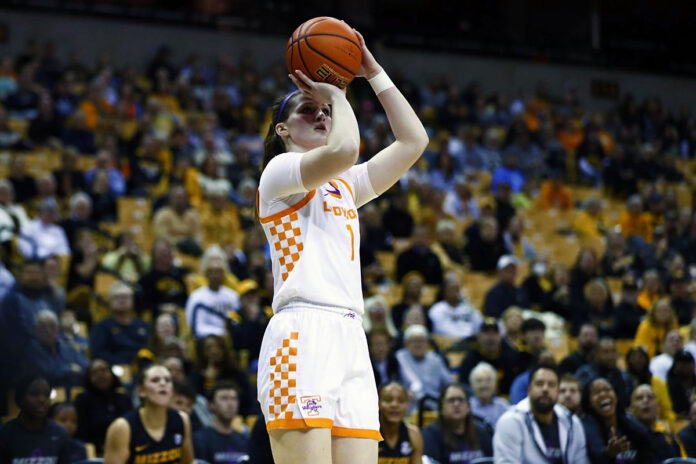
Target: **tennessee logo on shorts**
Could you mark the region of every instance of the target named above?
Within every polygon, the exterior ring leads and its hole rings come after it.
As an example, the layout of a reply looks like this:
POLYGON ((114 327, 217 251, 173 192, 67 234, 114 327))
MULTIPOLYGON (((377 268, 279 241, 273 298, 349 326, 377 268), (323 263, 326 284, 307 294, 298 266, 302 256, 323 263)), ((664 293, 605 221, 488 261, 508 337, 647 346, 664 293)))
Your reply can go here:
POLYGON ((321 402, 321 395, 311 395, 309 396, 304 396, 300 397, 301 407, 302 410, 305 411, 306 415, 310 417, 314 416, 318 416, 322 407, 321 402))

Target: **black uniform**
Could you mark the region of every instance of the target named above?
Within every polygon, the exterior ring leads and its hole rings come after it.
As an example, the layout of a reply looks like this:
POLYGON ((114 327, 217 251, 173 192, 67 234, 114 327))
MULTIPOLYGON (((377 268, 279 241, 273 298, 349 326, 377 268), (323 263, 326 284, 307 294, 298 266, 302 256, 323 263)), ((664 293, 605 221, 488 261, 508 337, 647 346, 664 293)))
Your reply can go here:
POLYGON ((402 421, 399 426, 399 430, 398 439, 394 448, 390 448, 386 440, 379 443, 378 464, 410 464, 413 451, 413 447, 410 440, 407 426, 402 421))
POLYGON ((129 424, 131 432, 129 464, 173 464, 181 462, 185 434, 183 421, 178 411, 168 408, 167 413, 165 434, 159 442, 154 440, 147 432, 140 417, 139 408, 123 416, 129 424))
POLYGON ((69 447, 70 441, 65 431, 62 427, 51 420, 47 420, 42 430, 37 432, 29 431, 23 427, 20 419, 16 418, 0 427, 0 464, 29 464, 33 463, 54 464, 70 464, 70 451, 69 447))

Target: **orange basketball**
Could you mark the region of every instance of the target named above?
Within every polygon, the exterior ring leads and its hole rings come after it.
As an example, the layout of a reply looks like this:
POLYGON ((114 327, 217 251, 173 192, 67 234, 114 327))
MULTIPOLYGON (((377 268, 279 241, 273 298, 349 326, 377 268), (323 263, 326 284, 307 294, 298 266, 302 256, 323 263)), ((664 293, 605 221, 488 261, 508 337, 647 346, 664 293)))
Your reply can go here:
POLYGON ((286 52, 286 61, 289 72, 293 73, 298 69, 315 81, 333 84, 340 88, 344 88, 353 80, 361 65, 362 53, 357 35, 347 24, 331 17, 318 17, 306 21, 296 29, 288 41, 286 52))

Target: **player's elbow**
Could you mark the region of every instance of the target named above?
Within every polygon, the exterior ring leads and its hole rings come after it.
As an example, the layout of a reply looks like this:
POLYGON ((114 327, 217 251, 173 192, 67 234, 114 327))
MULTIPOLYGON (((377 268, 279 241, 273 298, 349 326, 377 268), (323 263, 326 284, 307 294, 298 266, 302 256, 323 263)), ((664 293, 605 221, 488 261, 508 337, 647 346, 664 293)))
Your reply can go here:
POLYGON ((359 141, 347 139, 342 141, 334 147, 330 154, 335 161, 336 162, 349 167, 355 164, 358 158, 359 150, 359 141))
POLYGON ((416 151, 420 154, 424 152, 428 145, 429 139, 428 135, 423 126, 420 126, 414 135, 414 139, 412 143, 416 151))

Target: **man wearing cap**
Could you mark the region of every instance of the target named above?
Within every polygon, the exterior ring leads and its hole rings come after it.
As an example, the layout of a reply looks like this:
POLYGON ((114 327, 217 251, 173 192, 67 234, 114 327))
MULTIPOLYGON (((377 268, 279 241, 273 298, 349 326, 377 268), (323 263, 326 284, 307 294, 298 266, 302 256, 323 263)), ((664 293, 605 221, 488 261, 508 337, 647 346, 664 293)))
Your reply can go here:
POLYGON ((507 343, 503 342, 496 319, 488 316, 484 321, 473 345, 468 351, 464 360, 459 369, 458 376, 461 383, 466 383, 473 368, 481 362, 487 362, 495 368, 498 374, 498 390, 500 394, 507 395, 513 380, 522 370, 518 361, 519 353, 507 343))
POLYGON ((404 335, 405 347, 396 352, 396 358, 399 363, 401 382, 413 396, 415 400, 414 406, 424 396, 429 395, 437 398, 443 388, 453 381, 452 377, 442 357, 433 351, 429 351, 428 331, 423 325, 412 325, 406 329, 404 335))
POLYGON ((518 265, 518 259, 513 255, 503 255, 498 259, 497 266, 499 282, 491 288, 486 295, 485 300, 485 312, 487 316, 499 318, 508 307, 518 305, 519 303, 519 290, 515 285, 515 281, 518 265))
POLYGON ((638 326, 643 318, 646 316, 646 312, 637 302, 639 291, 635 278, 630 274, 626 274, 623 279, 620 300, 615 310, 615 315, 614 337, 621 339, 634 339, 638 326))
POLYGON ((67 238, 63 228, 56 224, 57 214, 57 206, 56 201, 52 198, 47 198, 40 203, 39 208, 39 216, 26 224, 20 231, 23 237, 19 242, 19 250, 22 255, 28 258, 34 258, 43 259, 49 256, 55 255, 62 256, 69 256, 71 252, 67 238))
POLYGON ((689 290, 690 282, 689 275, 683 271, 679 271, 672 275, 670 281, 670 291, 672 307, 676 314, 680 325, 688 325, 691 321, 694 315, 694 311, 696 308, 696 302, 691 298, 689 290))

